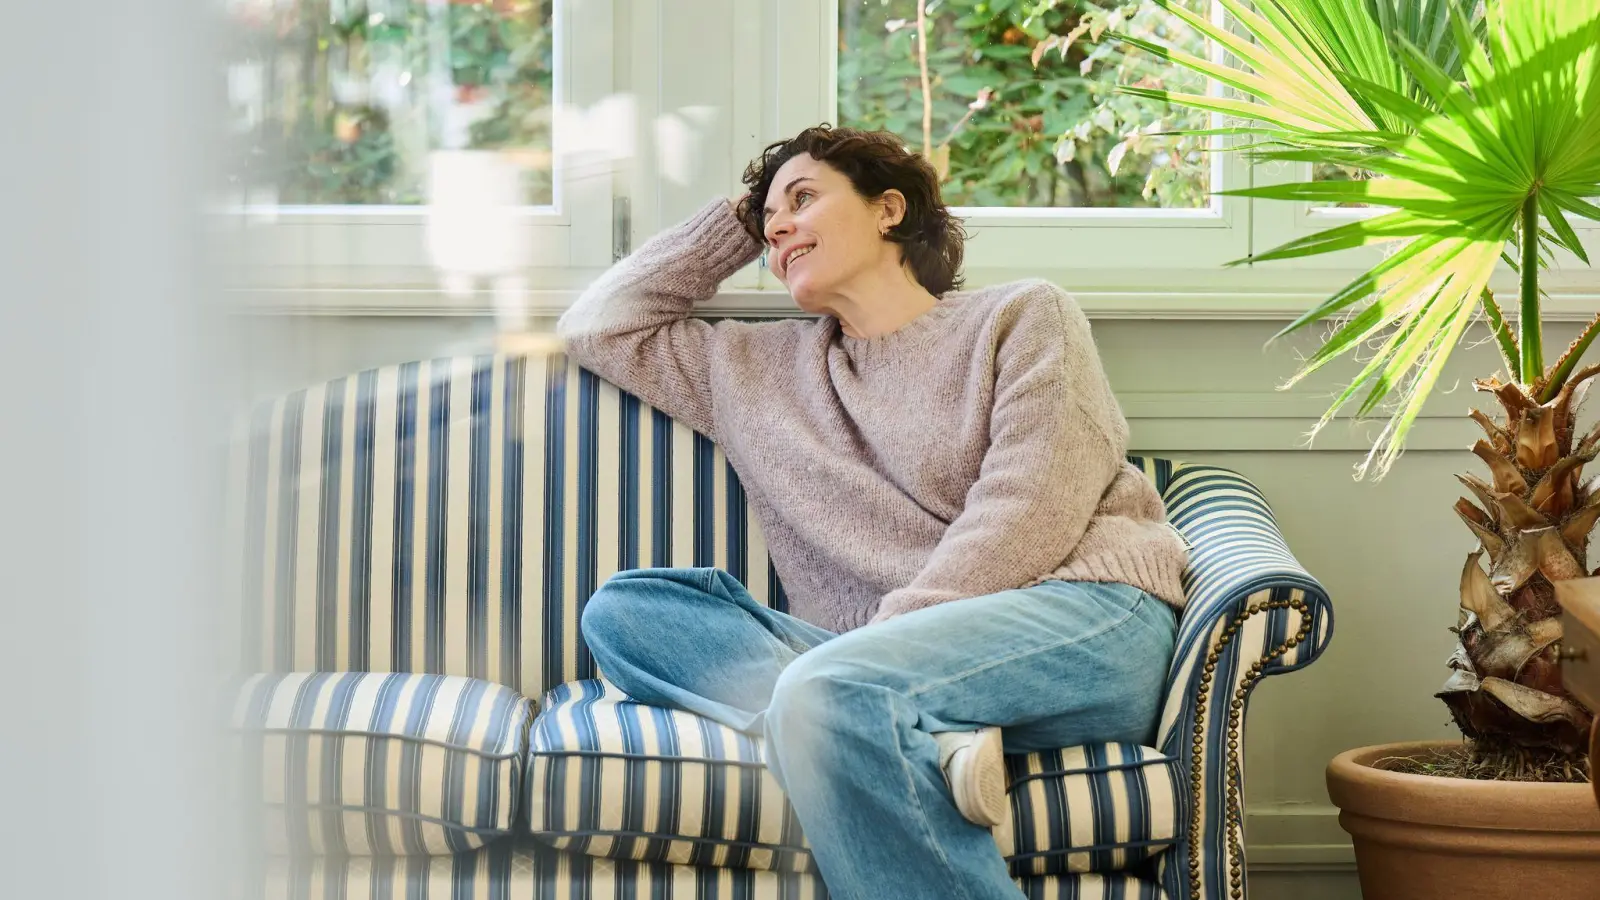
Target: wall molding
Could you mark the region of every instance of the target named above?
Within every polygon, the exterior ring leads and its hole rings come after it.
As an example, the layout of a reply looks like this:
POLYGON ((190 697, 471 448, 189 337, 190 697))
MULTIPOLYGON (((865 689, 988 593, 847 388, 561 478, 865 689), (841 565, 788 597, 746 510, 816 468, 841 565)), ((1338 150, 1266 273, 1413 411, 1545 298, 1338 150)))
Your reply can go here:
MULTIPOLYGON (((1132 448, 1135 452, 1181 459, 1196 452, 1330 452, 1367 454, 1385 425, 1383 421, 1350 422, 1336 421, 1330 424, 1309 443, 1306 436, 1316 421, 1278 418, 1229 420, 1184 418, 1129 418, 1132 448)), ((1404 452, 1447 451, 1467 454, 1479 430, 1463 416, 1460 423, 1446 418, 1418 419, 1408 437, 1404 452)))
MULTIPOLYGON (((1091 319, 1120 320, 1290 321, 1327 297, 1332 290, 1298 288, 1277 290, 1252 287, 1198 290, 1164 287, 1137 289, 1073 289, 1073 295, 1091 319)), ((493 315, 493 292, 479 289, 455 297, 436 287, 279 287, 233 287, 224 292, 231 311, 255 314, 310 316, 365 316, 472 317, 493 315)), ((767 289, 726 289, 698 308, 705 316, 788 317, 799 314, 785 291, 767 289)), ((1547 300, 1543 312, 1546 321, 1588 321, 1600 307, 1600 290, 1583 288, 1554 289, 1547 300)), ((521 293, 528 314, 535 318, 559 316, 579 294, 578 288, 527 290, 521 293)))
POLYGON ((1246 810, 1246 858, 1249 871, 1351 872, 1355 871, 1355 856, 1349 836, 1338 825, 1339 810, 1335 807, 1303 804, 1268 804, 1246 810))
MULTIPOLYGON (((1130 426, 1132 446, 1143 452, 1177 455, 1201 451, 1368 452, 1386 425, 1384 416, 1358 421, 1347 411, 1328 423, 1311 441, 1307 438, 1334 397, 1324 391, 1286 391, 1214 392, 1171 392, 1119 391, 1116 395, 1130 426)), ((1437 402, 1430 402, 1414 425, 1406 443, 1407 451, 1467 451, 1482 431, 1465 415, 1466 405, 1477 395, 1459 396, 1442 395, 1437 402)))

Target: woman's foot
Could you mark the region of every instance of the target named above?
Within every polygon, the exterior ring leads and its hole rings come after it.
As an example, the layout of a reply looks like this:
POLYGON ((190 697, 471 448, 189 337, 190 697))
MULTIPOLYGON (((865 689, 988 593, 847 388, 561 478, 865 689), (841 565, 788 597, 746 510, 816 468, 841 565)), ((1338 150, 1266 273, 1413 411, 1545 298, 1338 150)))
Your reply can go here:
POLYGON ((1007 814, 1006 781, 1001 734, 999 727, 985 727, 971 732, 941 732, 933 735, 938 745, 940 765, 951 790, 955 804, 964 817, 975 824, 988 828, 998 826, 1007 814))

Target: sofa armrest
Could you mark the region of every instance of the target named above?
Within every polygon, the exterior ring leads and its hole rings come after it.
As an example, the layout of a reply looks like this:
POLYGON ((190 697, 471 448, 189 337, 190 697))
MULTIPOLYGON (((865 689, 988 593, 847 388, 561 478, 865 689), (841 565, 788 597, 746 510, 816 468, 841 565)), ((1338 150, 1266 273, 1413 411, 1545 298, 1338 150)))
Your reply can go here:
POLYGON ((1178 759, 1187 784, 1187 839, 1164 867, 1168 891, 1174 897, 1243 897, 1243 722, 1248 696, 1260 678, 1305 667, 1323 652, 1332 634, 1332 608, 1324 588, 1294 559, 1261 492, 1241 475, 1215 466, 1186 466, 1174 473, 1165 495, 1170 519, 1190 547, 1190 563, 1184 577, 1187 603, 1180 620, 1176 653, 1170 669, 1157 746, 1178 759))

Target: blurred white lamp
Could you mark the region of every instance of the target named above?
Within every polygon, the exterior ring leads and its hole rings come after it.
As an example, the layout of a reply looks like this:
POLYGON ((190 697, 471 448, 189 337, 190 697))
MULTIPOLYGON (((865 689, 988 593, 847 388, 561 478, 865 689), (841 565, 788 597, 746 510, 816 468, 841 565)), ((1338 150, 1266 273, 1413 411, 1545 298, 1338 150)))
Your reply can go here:
POLYGON ((496 323, 500 332, 526 331, 529 322, 526 269, 533 261, 531 233, 522 210, 526 202, 521 167, 513 155, 489 150, 437 150, 429 155, 427 242, 432 263, 439 269, 442 288, 454 299, 465 300, 485 281, 491 286, 496 323))

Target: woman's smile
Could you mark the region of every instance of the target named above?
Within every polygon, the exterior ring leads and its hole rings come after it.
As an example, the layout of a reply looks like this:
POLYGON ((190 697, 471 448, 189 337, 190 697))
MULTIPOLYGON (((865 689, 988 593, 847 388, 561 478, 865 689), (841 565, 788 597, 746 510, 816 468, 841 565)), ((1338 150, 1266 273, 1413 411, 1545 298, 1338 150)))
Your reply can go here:
POLYGON ((783 272, 786 277, 796 263, 801 258, 809 254, 815 249, 816 245, 812 244, 790 251, 787 256, 783 268, 783 272))

